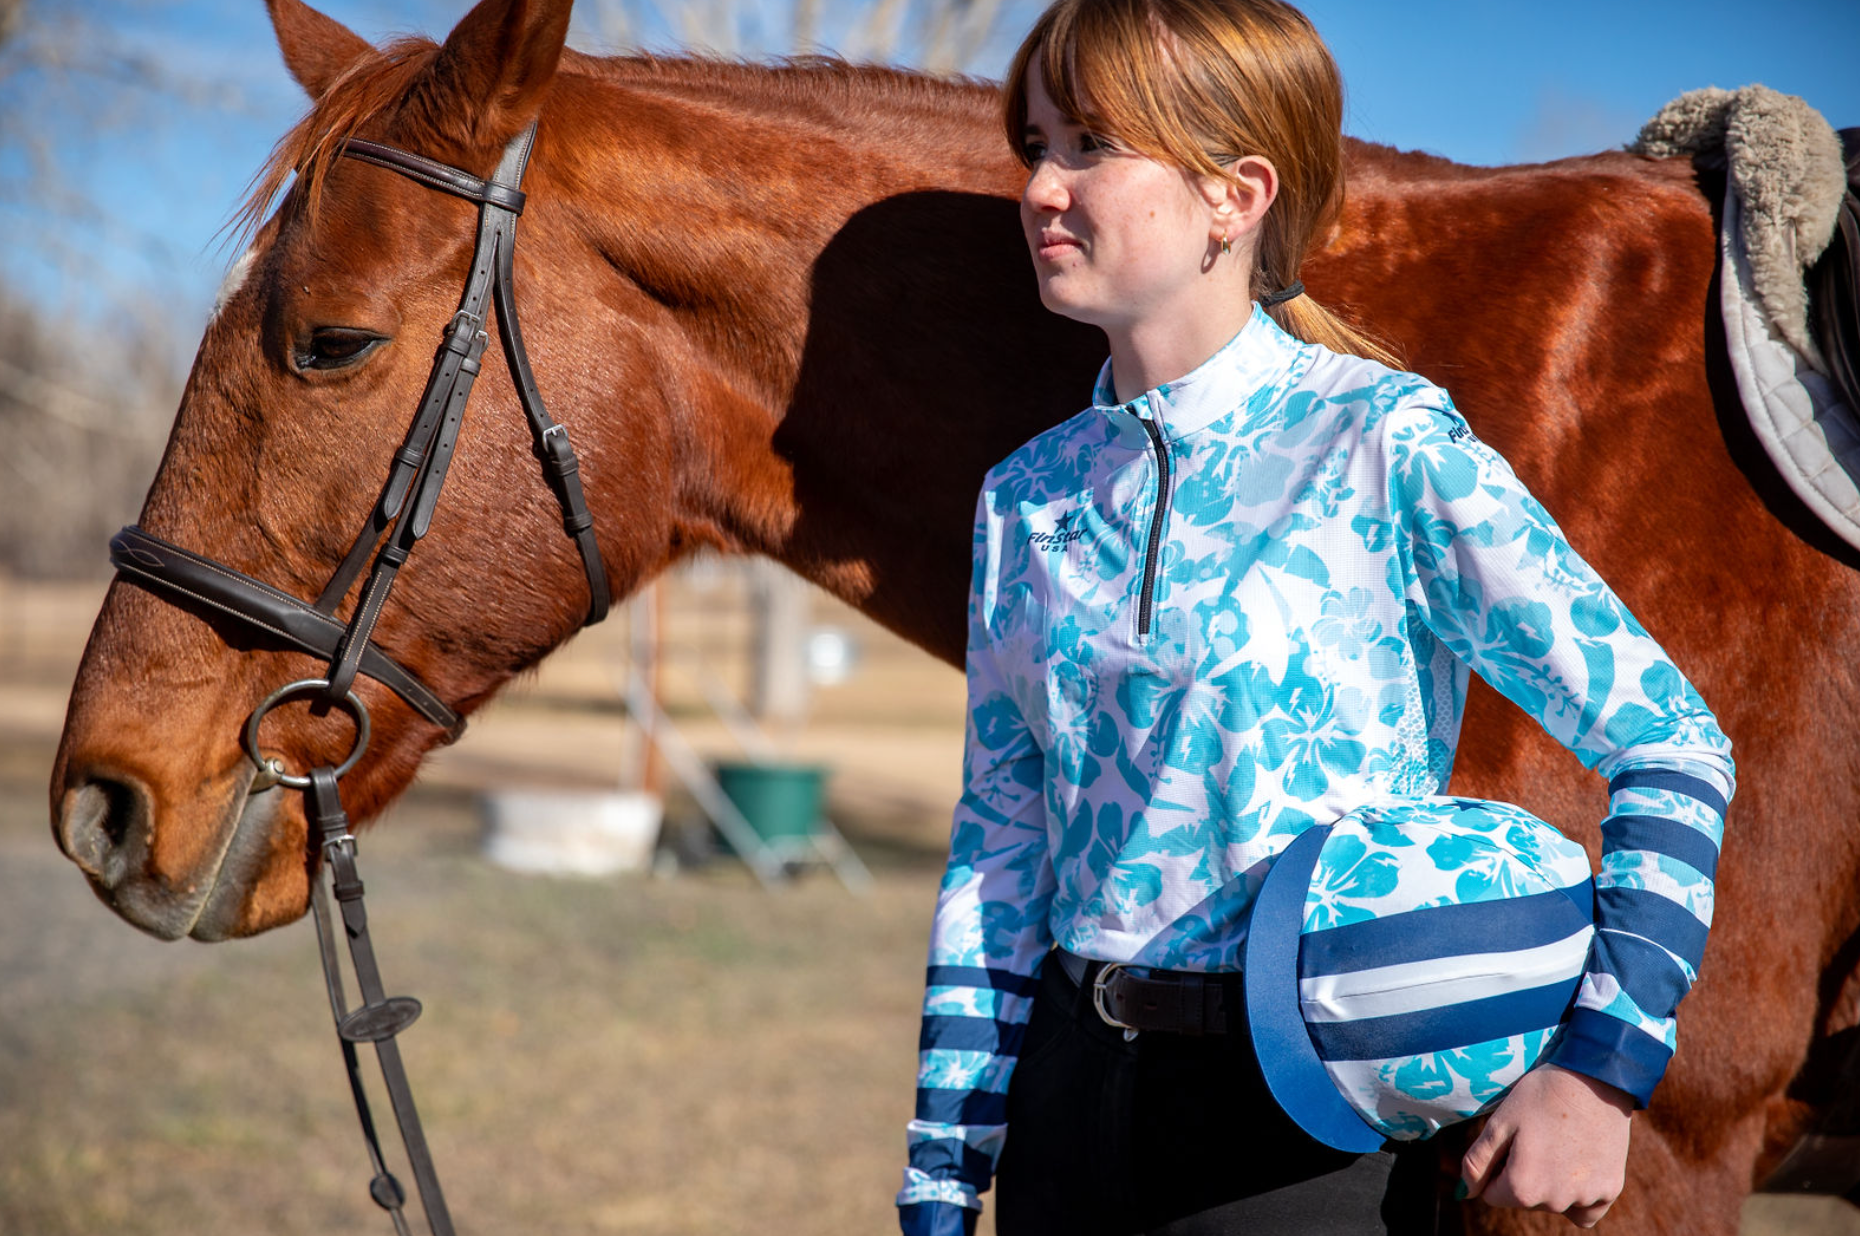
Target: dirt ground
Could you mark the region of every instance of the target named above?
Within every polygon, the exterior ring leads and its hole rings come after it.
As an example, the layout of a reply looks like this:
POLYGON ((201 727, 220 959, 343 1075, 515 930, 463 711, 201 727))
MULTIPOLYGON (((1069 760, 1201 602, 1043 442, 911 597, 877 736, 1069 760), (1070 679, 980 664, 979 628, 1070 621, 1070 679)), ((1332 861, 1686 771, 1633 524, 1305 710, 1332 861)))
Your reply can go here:
MULTIPOLYGON (((516 875, 481 858, 481 793, 505 785, 603 786, 619 777, 626 726, 611 684, 625 644, 621 624, 587 633, 483 716, 361 844, 371 918, 389 990, 419 996, 427 1012, 401 1042, 457 1227, 464 1233, 845 1234, 894 1231, 891 1207, 911 1099, 922 954, 960 757, 962 678, 823 599, 815 619, 851 631, 863 653, 852 681, 817 692, 810 724, 778 737, 787 753, 834 767, 829 813, 874 872, 873 889, 857 897, 820 871, 769 894, 730 859, 683 867, 674 875, 585 880, 516 875)), ((367 1175, 307 923, 227 946, 158 943, 127 927, 99 904, 48 836, 46 783, 67 690, 100 587, 28 587, 0 579, 0 1236, 390 1232, 365 1193, 367 1175)), ((745 674, 741 580, 716 572, 682 581, 668 594, 666 704, 694 747, 730 755, 729 734, 704 711, 694 669, 700 657, 732 686, 745 674)), ((1860 1213, 1835 1200, 1761 1198, 1745 1210, 1745 1236, 1860 1236, 1860 1213)), ((689 803, 671 794, 673 825, 694 822, 689 803)))

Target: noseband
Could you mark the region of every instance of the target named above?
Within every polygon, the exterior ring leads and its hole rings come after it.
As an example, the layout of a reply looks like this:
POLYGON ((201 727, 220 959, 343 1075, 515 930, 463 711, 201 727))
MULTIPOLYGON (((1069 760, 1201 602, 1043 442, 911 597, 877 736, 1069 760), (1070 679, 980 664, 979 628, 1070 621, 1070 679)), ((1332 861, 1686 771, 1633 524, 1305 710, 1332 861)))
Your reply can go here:
POLYGON ((603 620, 610 603, 604 568, 566 429, 547 416, 524 349, 513 298, 513 258, 517 220, 526 199, 519 187, 535 135, 534 122, 507 145, 490 180, 392 147, 349 138, 340 154, 404 175, 423 185, 479 204, 479 225, 471 269, 460 305, 445 329, 418 412, 393 460, 377 501, 337 569, 312 605, 246 574, 129 525, 110 541, 111 561, 120 573, 171 601, 205 606, 284 646, 329 660, 324 677, 285 684, 248 717, 242 743, 258 770, 254 789, 280 784, 306 793, 306 816, 317 835, 345 927, 362 1007, 348 1012, 322 878, 313 879, 314 913, 331 1004, 374 1173, 369 1194, 392 1215, 397 1234, 407 1236, 403 1188, 385 1167, 359 1072, 356 1044, 374 1042, 430 1228, 436 1236, 452 1236, 453 1230, 394 1039, 419 1015, 421 1005, 410 997, 386 997, 369 937, 350 828, 337 783, 360 759, 371 733, 367 710, 352 688, 358 674, 376 679, 454 740, 465 720, 418 677, 373 643, 373 633, 398 572, 431 524, 487 338, 484 319, 492 297, 507 365, 532 431, 535 449, 581 557, 589 590, 586 625, 603 620), (294 776, 259 749, 259 726, 268 711, 290 698, 307 697, 352 714, 358 731, 355 745, 344 761, 294 776), (335 616, 373 550, 373 565, 347 624, 335 616))

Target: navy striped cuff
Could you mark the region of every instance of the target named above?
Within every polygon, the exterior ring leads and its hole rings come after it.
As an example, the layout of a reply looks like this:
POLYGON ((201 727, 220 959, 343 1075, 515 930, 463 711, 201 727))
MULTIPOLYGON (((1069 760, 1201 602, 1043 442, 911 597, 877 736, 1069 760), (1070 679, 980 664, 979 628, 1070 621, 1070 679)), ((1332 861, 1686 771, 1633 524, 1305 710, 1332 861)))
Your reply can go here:
POLYGON ((991 1155, 954 1137, 915 1142, 910 1148, 909 1165, 931 1177, 956 1179, 975 1188, 978 1192, 987 1190, 997 1164, 991 1155))
POLYGON ((966 1207, 940 1202, 909 1204, 898 1209, 902 1236, 973 1236, 979 1213, 966 1207))
POLYGON ((1547 1058, 1551 1063, 1613 1085, 1632 1096, 1638 1108, 1646 1107, 1672 1056, 1663 1043, 1634 1026, 1593 1008, 1578 1008, 1573 1011, 1563 1036, 1547 1058))

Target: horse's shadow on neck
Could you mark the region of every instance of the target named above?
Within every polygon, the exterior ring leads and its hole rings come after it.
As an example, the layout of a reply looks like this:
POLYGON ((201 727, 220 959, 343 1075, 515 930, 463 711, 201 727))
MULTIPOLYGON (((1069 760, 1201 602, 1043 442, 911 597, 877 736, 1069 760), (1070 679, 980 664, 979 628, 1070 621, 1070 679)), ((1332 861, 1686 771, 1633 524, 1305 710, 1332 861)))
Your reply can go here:
POLYGON ((809 279, 810 315, 793 396, 772 443, 792 467, 798 516, 789 539, 788 563, 820 579, 821 569, 863 563, 871 584, 859 602, 868 613, 947 659, 960 661, 964 640, 964 598, 970 574, 972 516, 984 472, 1028 439, 1086 407, 1105 346, 1101 332, 1050 313, 1042 307, 1014 201, 982 193, 931 190, 901 193, 856 212, 817 256, 809 279))

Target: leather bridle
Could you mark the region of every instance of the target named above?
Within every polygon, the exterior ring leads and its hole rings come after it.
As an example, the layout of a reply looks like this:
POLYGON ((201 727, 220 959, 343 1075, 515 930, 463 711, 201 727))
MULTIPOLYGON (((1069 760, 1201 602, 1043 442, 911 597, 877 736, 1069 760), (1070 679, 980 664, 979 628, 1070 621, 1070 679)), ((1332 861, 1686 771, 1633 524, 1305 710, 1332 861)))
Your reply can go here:
POLYGON ((357 1043, 374 1042, 431 1232, 451 1236, 453 1229, 394 1040, 421 1012, 412 997, 386 997, 367 930, 354 841, 337 784, 363 754, 370 736, 369 712, 351 688, 358 673, 377 680, 453 739, 464 729, 465 720, 418 677, 373 643, 373 633, 398 572, 429 527, 451 463, 467 399, 480 368, 487 308, 493 297, 504 354, 534 438, 535 449, 580 554, 590 592, 586 625, 603 620, 610 603, 605 571, 566 430, 544 410, 523 344, 512 292, 516 222, 526 199, 519 187, 535 136, 534 122, 509 142, 490 180, 390 146, 349 138, 339 152, 480 205, 479 225, 471 269, 459 307, 445 329, 422 400, 369 516, 315 603, 309 604, 262 581, 129 525, 111 539, 111 560, 120 573, 169 600, 204 606, 286 646, 329 660, 323 677, 288 683, 273 693, 247 718, 242 743, 258 770, 254 790, 279 784, 305 792, 307 815, 340 907, 362 1005, 348 1012, 321 876, 312 880, 314 914, 330 1000, 374 1174, 369 1194, 391 1214, 398 1234, 406 1236, 405 1191, 385 1166, 358 1068, 357 1043), (259 749, 259 726, 267 713, 285 700, 307 696, 355 718, 356 744, 344 761, 294 776, 259 749), (373 551, 373 565, 347 623, 335 616, 373 551))

